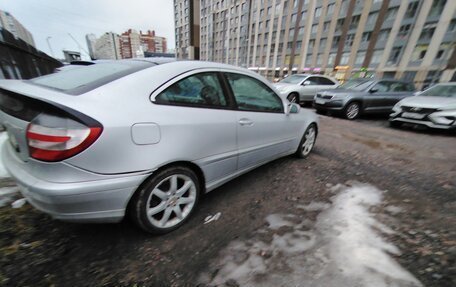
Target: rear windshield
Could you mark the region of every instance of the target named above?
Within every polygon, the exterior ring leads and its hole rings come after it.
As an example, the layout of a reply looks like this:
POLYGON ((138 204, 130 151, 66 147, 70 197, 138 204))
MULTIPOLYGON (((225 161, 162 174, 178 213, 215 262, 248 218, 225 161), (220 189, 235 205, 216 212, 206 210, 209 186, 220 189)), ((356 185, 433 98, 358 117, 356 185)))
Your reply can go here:
POLYGON ((30 80, 31 83, 61 91, 68 94, 77 95, 87 92, 115 80, 135 72, 155 65, 154 63, 143 61, 115 61, 107 63, 101 63, 88 66, 80 67, 76 69, 70 69, 58 72, 53 74, 40 77, 30 80))

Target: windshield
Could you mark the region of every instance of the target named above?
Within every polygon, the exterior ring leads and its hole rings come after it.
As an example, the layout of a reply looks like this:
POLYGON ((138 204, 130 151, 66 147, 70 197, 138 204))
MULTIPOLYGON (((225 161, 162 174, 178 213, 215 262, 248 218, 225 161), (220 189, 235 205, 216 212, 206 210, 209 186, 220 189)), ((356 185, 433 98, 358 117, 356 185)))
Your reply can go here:
POLYGON ((36 78, 31 80, 32 83, 65 92, 66 93, 75 95, 87 92, 98 87, 132 73, 137 71, 154 65, 153 63, 142 61, 112 61, 114 62, 96 64, 88 66, 83 66, 73 69, 67 69, 57 73, 36 78))
POLYGON ((356 79, 354 80, 350 80, 339 86, 337 89, 349 89, 354 90, 361 91, 368 87, 372 82, 371 80, 363 79, 356 79))
POLYGON ((437 85, 435 86, 430 88, 421 93, 420 96, 442 97, 455 98, 456 98, 456 85, 437 85))
POLYGON ((280 83, 298 84, 308 76, 300 75, 292 75, 280 81, 280 83))

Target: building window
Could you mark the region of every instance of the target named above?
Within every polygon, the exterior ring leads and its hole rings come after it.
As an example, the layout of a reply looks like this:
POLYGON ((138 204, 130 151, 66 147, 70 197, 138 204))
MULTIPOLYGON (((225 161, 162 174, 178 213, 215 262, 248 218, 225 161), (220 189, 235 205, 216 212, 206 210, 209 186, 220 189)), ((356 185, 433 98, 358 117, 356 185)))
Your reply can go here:
POLYGON ((340 36, 335 36, 333 39, 332 45, 331 48, 333 49, 337 48, 340 40, 340 36))
POLYGON ((421 33, 419 40, 430 40, 432 37, 435 31, 437 24, 438 23, 431 23, 424 25, 424 26, 421 33))
POLYGON ((414 61, 421 61, 425 56, 427 51, 428 45, 417 45, 414 50, 412 54, 411 60, 414 61))
POLYGON ((340 65, 347 65, 349 61, 350 53, 348 52, 346 52, 342 54, 340 61, 340 65))
POLYGON ((327 15, 330 15, 334 13, 334 9, 335 5, 334 3, 330 4, 329 4, 327 8, 327 15))
POLYGON ((366 25, 367 23, 367 25, 371 25, 375 24, 375 22, 378 16, 378 12, 372 12, 374 13, 370 13, 368 17, 366 25))
POLYGON ((291 18, 291 22, 294 23, 295 23, 297 18, 297 14, 295 13, 293 14, 292 14, 291 18))
POLYGON ((312 25, 311 29, 311 33, 316 33, 317 31, 318 24, 313 24, 315 25, 312 25))
POLYGON ((354 37, 355 39, 355 34, 348 34, 346 38, 345 45, 346 46, 352 47, 351 46, 353 45, 354 37))
POLYGON ((325 22, 323 26, 323 32, 327 32, 329 30, 330 22, 330 21, 326 22, 325 22))
POLYGON ((451 21, 448 28, 447 32, 451 32, 456 31, 456 19, 455 19, 451 20, 451 21))
POLYGON ((375 50, 372 56, 371 63, 372 64, 376 64, 380 63, 381 58, 383 53, 383 50, 375 50))
POLYGON ((393 65, 396 64, 399 58, 402 48, 402 46, 398 47, 393 48, 390 54, 388 59, 388 63, 389 65, 393 65))
POLYGON ((405 18, 410 18, 414 17, 417 11, 418 5, 419 4, 418 1, 414 1, 414 2, 409 3, 405 14, 405 18))
POLYGON ((328 62, 328 66, 334 65, 336 56, 336 53, 331 53, 330 55, 329 53, 328 62))
POLYGON ((320 49, 324 49, 325 45, 326 47, 327 38, 322 38, 320 41, 320 49))
POLYGON ((389 8, 387 11, 385 18, 385 20, 390 20, 395 19, 398 11, 398 8, 396 7, 392 8, 389 8))
POLYGON ((398 38, 402 38, 402 39, 406 38, 410 30, 411 26, 412 25, 409 24, 401 26, 397 35, 398 38))
MULTIPOLYGON (((428 17, 433 17, 441 15, 442 12, 447 1, 448 0, 434 0, 430 11, 428 17)), ((453 1, 455 0, 451 0, 453 1)))
POLYGON ((352 17, 349 29, 356 29, 358 27, 360 19, 360 15, 357 15, 352 17))
POLYGON ((322 7, 319 7, 315 9, 315 18, 317 18, 321 16, 322 11, 322 7))
POLYGON ((389 29, 385 29, 383 31, 382 29, 379 33, 377 42, 378 41, 386 41, 388 37, 389 33, 389 29))
POLYGON ((366 52, 364 51, 359 51, 357 54, 355 61, 355 64, 358 65, 362 65, 363 62, 365 58, 366 52))
POLYGON ((362 34, 361 42, 368 42, 370 40, 371 32, 366 32, 362 34))

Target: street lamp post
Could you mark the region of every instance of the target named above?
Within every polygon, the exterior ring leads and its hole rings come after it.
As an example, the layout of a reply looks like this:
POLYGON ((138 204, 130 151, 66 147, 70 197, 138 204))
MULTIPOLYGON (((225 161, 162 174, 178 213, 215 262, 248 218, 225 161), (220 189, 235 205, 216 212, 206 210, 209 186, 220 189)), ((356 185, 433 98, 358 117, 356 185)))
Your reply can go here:
POLYGON ((46 38, 47 43, 51 53, 52 57, 56 58, 55 57, 55 56, 50 43, 50 39, 53 37, 49 36, 46 38))

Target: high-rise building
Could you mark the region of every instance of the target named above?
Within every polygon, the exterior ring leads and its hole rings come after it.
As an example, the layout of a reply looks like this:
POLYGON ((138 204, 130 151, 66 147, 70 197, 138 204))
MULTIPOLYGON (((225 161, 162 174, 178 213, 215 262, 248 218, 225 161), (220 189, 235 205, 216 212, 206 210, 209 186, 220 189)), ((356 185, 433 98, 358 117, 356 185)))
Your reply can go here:
POLYGON ((101 36, 96 41, 94 47, 94 53, 95 59, 121 59, 120 36, 117 34, 111 32, 107 32, 101 36))
POLYGON ((200 53, 200 0, 174 0, 175 23, 176 47, 176 56, 180 59, 200 59, 200 53))
POLYGON ((166 38, 164 37, 157 36, 155 35, 155 31, 150 31, 150 30, 145 33, 140 32, 141 45, 144 52, 157 53, 166 53, 167 51, 167 45, 166 38))
POLYGON ((97 40, 96 35, 94 34, 87 34, 85 38, 86 38, 86 42, 88 47, 89 54, 91 58, 92 59, 96 59, 95 54, 95 44, 97 40))
POLYGON ((121 54, 122 58, 126 59, 127 58, 139 58, 144 57, 144 52, 142 48, 141 43, 140 35, 136 30, 130 29, 129 30, 121 34, 120 38, 121 44, 121 54))
POLYGON ((200 21, 201 43, 199 59, 228 63, 255 70, 271 79, 281 77, 289 73, 308 72, 321 73, 331 75, 341 80, 359 76, 370 76, 387 77, 412 81, 419 87, 438 80, 447 81, 455 78, 456 58, 456 1, 450 0, 318 0, 201 0, 199 11, 193 11, 193 19, 190 8, 193 1, 187 0, 175 0, 176 42, 176 50, 179 57, 190 58, 184 51, 191 46, 187 35, 196 24, 192 23, 191 19, 200 21))
POLYGON ((0 28, 7 30, 17 38, 22 40, 34 47, 35 47, 35 43, 32 34, 15 18, 9 13, 5 11, 0 10, 0 28))

